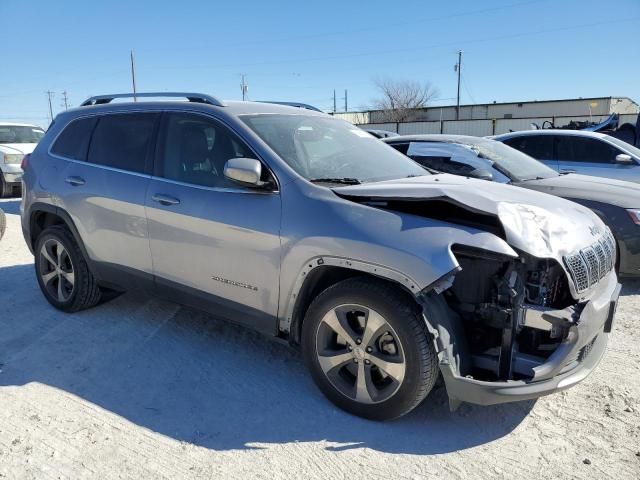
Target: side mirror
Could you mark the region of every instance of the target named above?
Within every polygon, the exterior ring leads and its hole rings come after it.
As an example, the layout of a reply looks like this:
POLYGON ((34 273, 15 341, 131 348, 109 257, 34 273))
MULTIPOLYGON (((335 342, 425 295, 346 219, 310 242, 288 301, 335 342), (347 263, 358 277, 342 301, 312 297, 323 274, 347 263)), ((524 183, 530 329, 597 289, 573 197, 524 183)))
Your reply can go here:
POLYGON ((615 158, 616 163, 629 165, 628 164, 633 164, 633 160, 631 156, 627 154, 618 154, 615 158))
POLYGON ((261 186, 260 177, 261 179, 261 164, 258 160, 249 158, 232 158, 225 163, 224 170, 224 176, 229 179, 240 184, 247 186, 257 187, 261 186))
POLYGON ((472 171, 467 175, 471 177, 484 180, 492 181, 493 179, 493 174, 487 170, 483 169, 479 168, 481 169, 476 169, 472 171))

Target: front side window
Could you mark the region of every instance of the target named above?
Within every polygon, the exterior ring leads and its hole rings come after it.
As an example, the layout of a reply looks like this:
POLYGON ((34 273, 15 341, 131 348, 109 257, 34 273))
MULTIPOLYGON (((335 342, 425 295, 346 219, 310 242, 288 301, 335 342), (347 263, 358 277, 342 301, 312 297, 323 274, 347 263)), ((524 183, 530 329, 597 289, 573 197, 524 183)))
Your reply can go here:
POLYGON ((92 132, 97 121, 97 117, 92 117, 75 120, 68 124, 57 138, 51 149, 51 153, 75 160, 86 161, 88 148, 92 132))
MULTIPOLYGON (((161 161, 156 170, 156 175, 168 179, 208 187, 239 188, 238 184, 232 182, 224 177, 224 167, 227 161, 233 158, 256 158, 250 149, 232 132, 225 126, 210 118, 199 115, 187 113, 169 113, 163 131, 163 137, 160 154, 161 161)), ((263 167, 263 175, 269 175, 267 169, 263 167)))
POLYGON ((412 160, 364 131, 345 121, 321 116, 301 115, 264 114, 262 115, 242 115, 242 120, 276 152, 284 161, 300 175, 311 181, 324 181, 347 180, 359 183, 426 175, 430 174, 412 160))
POLYGON ((158 117, 158 113, 130 113, 128 114, 113 114, 105 115, 99 118, 92 135, 87 157, 89 163, 141 173, 145 171, 145 166, 156 120, 158 117))
POLYGON ((563 136, 559 134, 556 138, 556 147, 557 157, 559 161, 594 163, 615 163, 615 158, 621 151, 609 144, 598 139, 569 135, 563 136))

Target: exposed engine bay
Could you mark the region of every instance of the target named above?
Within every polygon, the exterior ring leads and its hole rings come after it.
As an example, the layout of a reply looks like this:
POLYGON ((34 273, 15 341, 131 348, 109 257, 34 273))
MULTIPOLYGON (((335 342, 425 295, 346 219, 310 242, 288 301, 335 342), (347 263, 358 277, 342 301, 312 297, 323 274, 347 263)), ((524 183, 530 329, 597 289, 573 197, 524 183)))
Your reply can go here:
POLYGON ((460 374, 487 381, 533 378, 533 368, 544 363, 566 337, 572 324, 571 319, 554 323, 528 321, 526 306, 560 310, 570 306, 574 301, 570 295, 566 275, 562 268, 554 260, 539 260, 523 254, 519 261, 460 246, 452 248, 462 268, 456 275, 452 285, 441 294, 449 307, 458 316, 466 345, 458 349, 465 358, 460 360, 460 374))

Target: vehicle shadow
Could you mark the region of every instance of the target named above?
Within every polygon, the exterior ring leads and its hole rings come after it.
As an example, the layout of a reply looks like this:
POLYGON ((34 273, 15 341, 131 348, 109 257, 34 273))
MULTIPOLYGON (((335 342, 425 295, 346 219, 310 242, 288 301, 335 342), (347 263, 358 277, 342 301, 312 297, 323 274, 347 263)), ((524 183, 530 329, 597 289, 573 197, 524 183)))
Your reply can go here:
POLYGON ((439 387, 413 412, 397 421, 381 423, 364 420, 342 412, 329 403, 314 386, 297 352, 243 328, 218 321, 203 313, 137 294, 126 294, 91 310, 71 315, 60 313, 48 305, 38 289, 31 264, 0 268, 0 307, 2 312, 0 335, 0 387, 38 382, 71 393, 143 427, 178 440, 217 450, 267 448, 271 443, 328 441, 330 451, 367 447, 378 451, 428 455, 456 451, 484 444, 505 436, 520 424, 532 408, 534 401, 490 407, 464 406, 450 413, 444 387, 439 387))
POLYGON ((7 214, 20 215, 20 204, 21 200, 19 199, 4 199, 0 200, 0 208, 7 214))

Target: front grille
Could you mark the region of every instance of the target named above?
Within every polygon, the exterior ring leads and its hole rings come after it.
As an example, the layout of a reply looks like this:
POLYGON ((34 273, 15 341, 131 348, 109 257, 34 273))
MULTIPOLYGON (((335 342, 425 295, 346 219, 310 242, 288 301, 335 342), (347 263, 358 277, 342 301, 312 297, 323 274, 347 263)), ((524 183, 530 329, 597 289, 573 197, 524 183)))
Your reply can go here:
POLYGON ((608 229, 604 236, 592 245, 564 257, 564 261, 578 293, 582 292, 596 285, 615 265, 615 240, 608 229))

